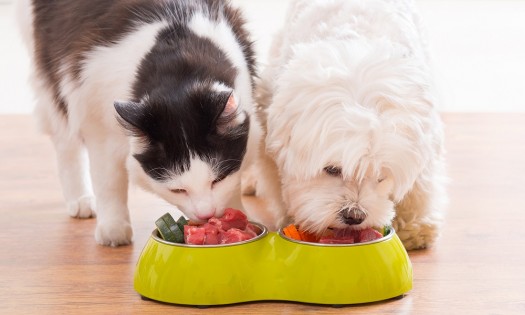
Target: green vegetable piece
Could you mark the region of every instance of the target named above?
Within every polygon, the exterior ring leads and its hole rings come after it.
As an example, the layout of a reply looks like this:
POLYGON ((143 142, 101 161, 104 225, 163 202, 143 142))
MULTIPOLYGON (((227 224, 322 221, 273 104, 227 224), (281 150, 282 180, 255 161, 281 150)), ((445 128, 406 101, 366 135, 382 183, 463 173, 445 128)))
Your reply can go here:
POLYGON ((163 219, 168 226, 172 226, 176 224, 176 223, 173 217, 172 217, 170 213, 166 213, 159 219, 163 219))
MULTIPOLYGON (((159 232, 160 236, 165 240, 170 242, 179 243, 184 243, 184 234, 183 232, 184 228, 179 225, 173 218, 169 213, 166 213, 155 222, 159 232)), ((180 223, 182 221, 179 219, 180 223)))
POLYGON ((180 228, 179 225, 175 224, 176 225, 170 226, 170 229, 174 236, 176 244, 177 243, 184 243, 184 236, 183 229, 180 228))
POLYGON ((184 231, 184 226, 188 224, 189 223, 189 219, 188 221, 184 216, 182 216, 176 221, 178 222, 176 222, 181 231, 184 231))
POLYGON ((163 218, 159 218, 155 223, 159 232, 160 236, 165 240, 171 242, 175 242, 177 239, 175 233, 173 233, 171 229, 168 225, 163 218))

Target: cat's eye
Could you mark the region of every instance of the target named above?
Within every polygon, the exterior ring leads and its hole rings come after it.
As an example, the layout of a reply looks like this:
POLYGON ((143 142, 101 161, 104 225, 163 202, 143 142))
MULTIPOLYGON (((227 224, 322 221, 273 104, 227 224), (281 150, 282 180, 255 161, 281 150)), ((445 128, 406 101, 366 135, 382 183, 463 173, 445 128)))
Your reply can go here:
POLYGON ((386 178, 387 177, 381 177, 383 178, 379 178, 377 181, 377 183, 379 183, 383 182, 386 178))
POLYGON ((216 179, 212 181, 212 186, 222 181, 225 177, 217 177, 216 179))
POLYGON ((324 170, 328 175, 332 176, 337 177, 341 176, 342 172, 342 170, 340 167, 332 166, 328 166, 324 168, 324 170))
POLYGON ((188 192, 184 189, 170 189, 171 192, 179 194, 185 193, 188 192))

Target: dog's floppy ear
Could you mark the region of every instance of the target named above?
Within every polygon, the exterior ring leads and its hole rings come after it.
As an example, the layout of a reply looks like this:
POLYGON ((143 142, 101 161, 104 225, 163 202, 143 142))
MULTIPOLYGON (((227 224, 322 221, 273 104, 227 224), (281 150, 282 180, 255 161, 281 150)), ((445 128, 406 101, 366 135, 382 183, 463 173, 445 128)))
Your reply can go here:
POLYGON ((144 124, 145 114, 145 109, 146 105, 144 103, 140 103, 129 101, 115 101, 114 104, 115 109, 118 115, 117 119, 121 126, 131 133, 131 135, 136 136, 142 136, 143 134, 141 126, 144 124))

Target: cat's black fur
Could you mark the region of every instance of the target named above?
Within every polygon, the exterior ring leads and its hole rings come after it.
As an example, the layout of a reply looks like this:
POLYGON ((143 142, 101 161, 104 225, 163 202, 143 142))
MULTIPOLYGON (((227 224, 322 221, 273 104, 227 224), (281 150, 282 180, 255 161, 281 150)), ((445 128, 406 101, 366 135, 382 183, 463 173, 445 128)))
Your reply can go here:
POLYGON ((55 145, 64 195, 70 216, 82 218, 97 216, 96 241, 101 244, 115 246, 131 243, 132 233, 127 204, 129 179, 175 205, 192 220, 204 220, 213 216, 221 216, 225 208, 232 206, 240 207, 240 169, 247 149, 255 72, 254 52, 240 12, 232 7, 227 0, 20 0, 18 6, 21 28, 35 66, 33 80, 37 98, 35 112, 43 131, 49 134, 55 145), (84 148, 88 150, 89 166, 84 158, 84 148), (85 176, 89 170, 92 183, 85 176))
POLYGON ((137 23, 168 19, 171 24, 158 35, 156 44, 148 55, 143 59, 133 85, 133 99, 128 103, 116 104, 116 108, 125 127, 148 142, 146 151, 135 156, 145 170, 152 178, 160 180, 167 176, 167 172, 183 173, 190 165, 190 159, 194 156, 207 160, 220 161, 218 180, 239 169, 245 151, 249 127, 249 119, 226 133, 219 133, 217 123, 228 96, 210 92, 212 82, 222 82, 233 88, 237 71, 220 48, 208 39, 197 36, 187 26, 188 21, 195 10, 204 8, 211 20, 217 20, 222 13, 231 25, 237 39, 243 49, 250 73, 255 77, 254 53, 247 33, 243 27, 244 21, 237 10, 231 8, 224 0, 185 0, 171 1, 149 0, 97 0, 83 1, 61 0, 33 0, 37 64, 41 73, 46 75, 55 92, 56 103, 59 109, 67 118, 68 106, 59 94, 59 67, 61 62, 68 61, 71 65, 71 71, 78 78, 85 53, 95 46, 110 45, 130 32, 137 23), (143 104, 138 103, 143 99, 148 100, 143 104))

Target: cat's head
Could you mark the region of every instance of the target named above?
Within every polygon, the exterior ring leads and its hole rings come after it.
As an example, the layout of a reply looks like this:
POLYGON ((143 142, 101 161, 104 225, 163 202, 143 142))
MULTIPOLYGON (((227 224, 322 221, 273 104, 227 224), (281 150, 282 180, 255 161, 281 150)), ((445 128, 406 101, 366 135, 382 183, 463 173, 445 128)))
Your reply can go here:
POLYGON ((240 168, 246 149, 249 130, 249 116, 242 110, 234 90, 221 83, 215 82, 207 84, 199 84, 177 91, 163 90, 153 91, 138 102, 114 102, 120 124, 127 130, 131 138, 130 152, 127 165, 130 175, 134 181, 144 188, 160 196, 170 203, 175 205, 191 219, 203 221, 212 216, 221 216, 232 196, 239 193, 240 168))

